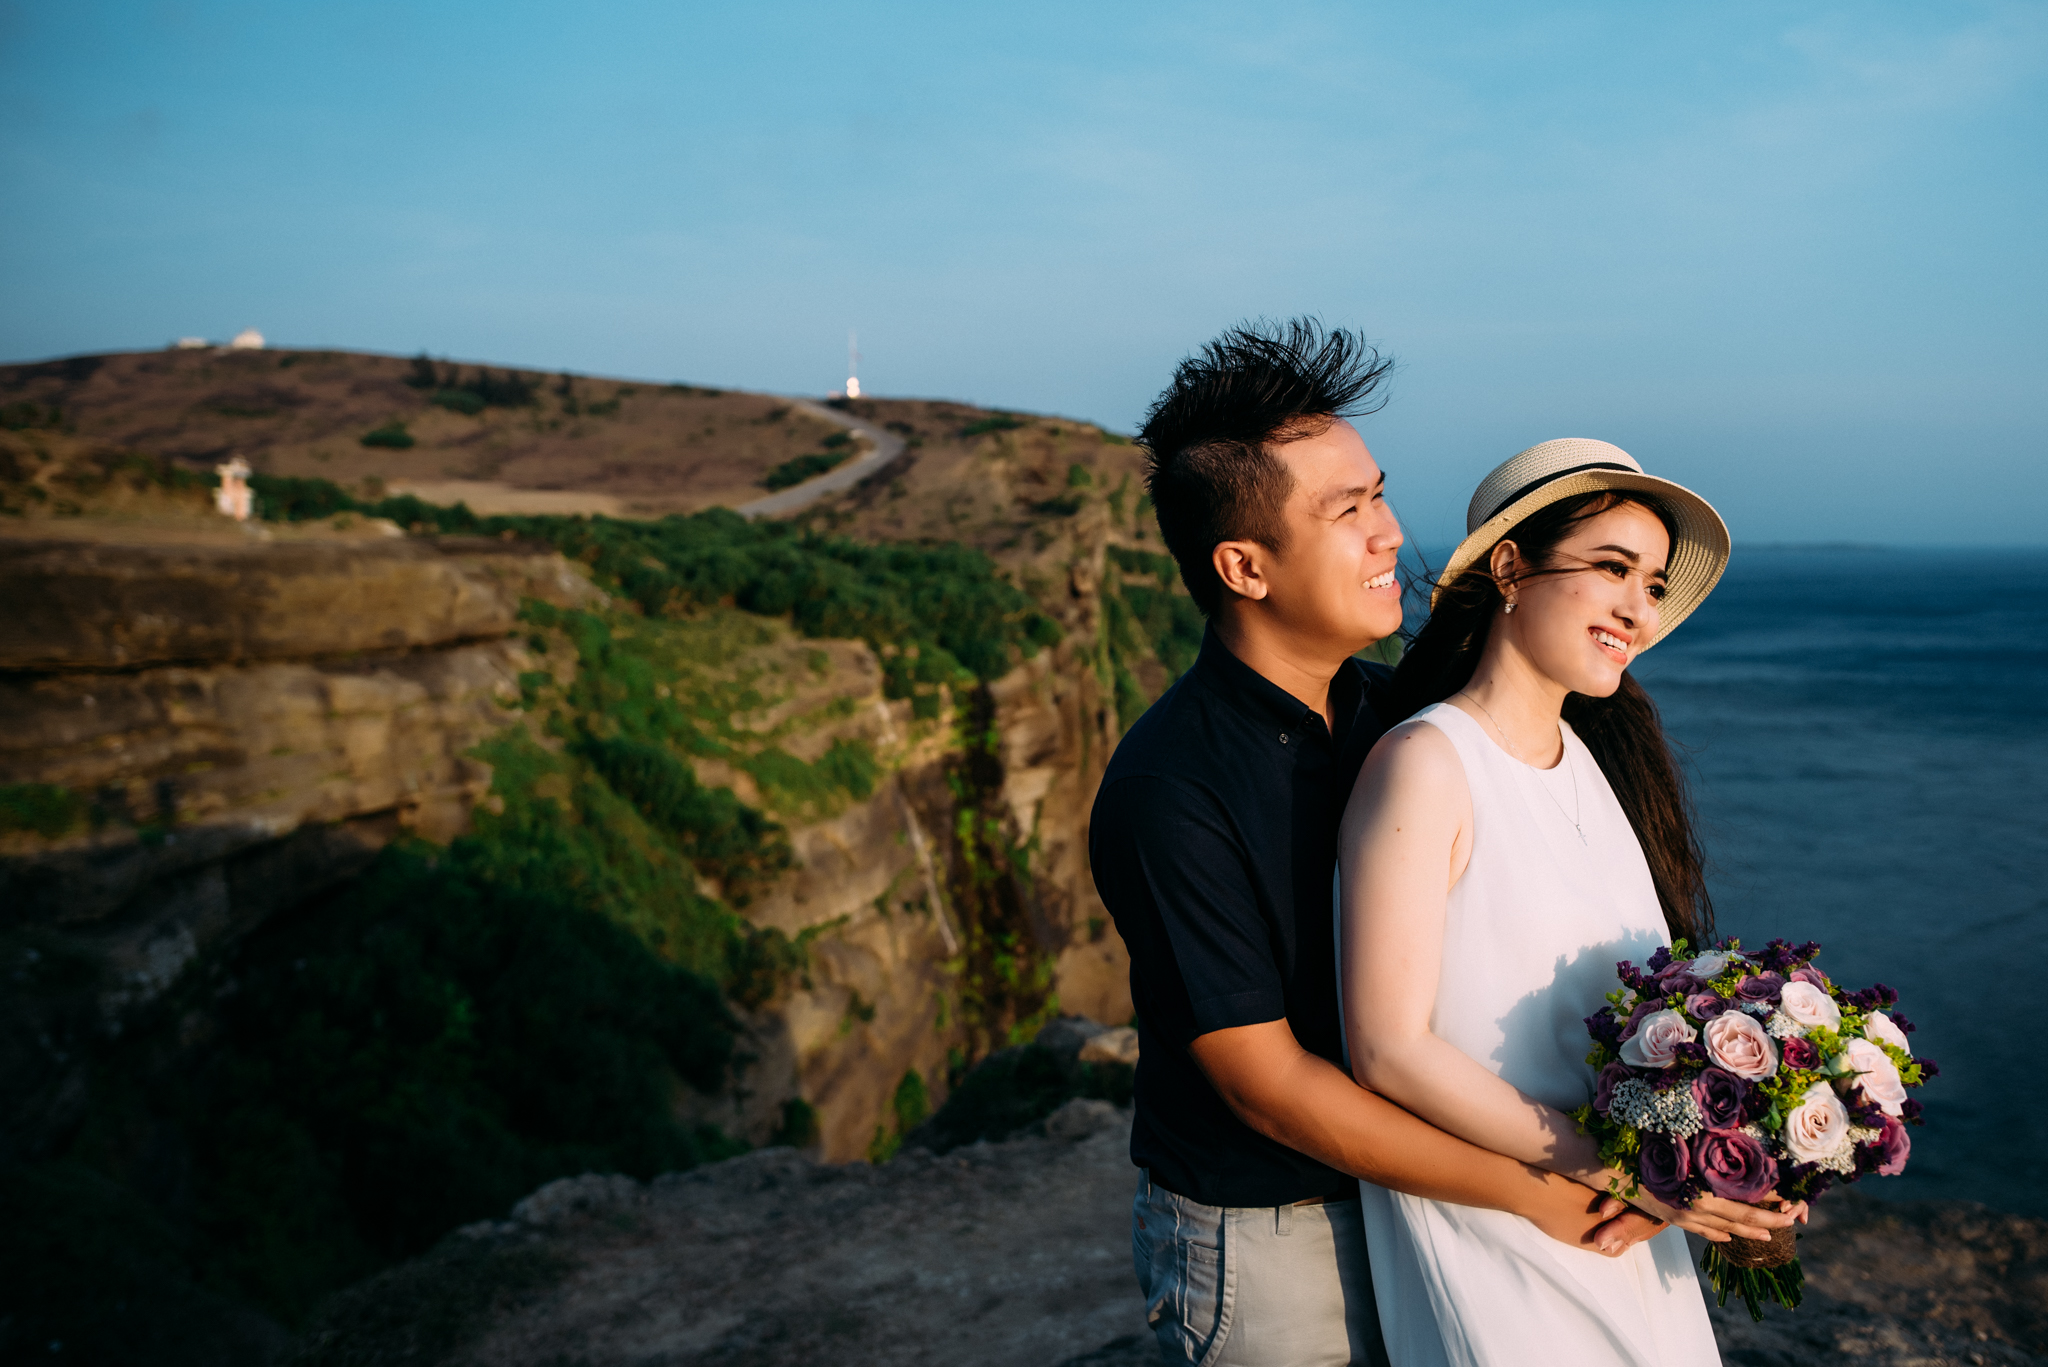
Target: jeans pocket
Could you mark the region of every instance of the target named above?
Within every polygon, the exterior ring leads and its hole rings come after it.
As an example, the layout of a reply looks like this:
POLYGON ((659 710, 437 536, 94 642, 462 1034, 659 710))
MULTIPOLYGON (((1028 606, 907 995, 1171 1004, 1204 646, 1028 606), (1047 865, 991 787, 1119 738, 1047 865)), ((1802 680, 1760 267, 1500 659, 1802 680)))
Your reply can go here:
POLYGON ((1223 1325, 1225 1313, 1225 1281, 1222 1249, 1193 1242, 1184 1242, 1179 1248, 1175 1302, 1183 1352, 1188 1362, 1199 1363, 1207 1356, 1223 1325))

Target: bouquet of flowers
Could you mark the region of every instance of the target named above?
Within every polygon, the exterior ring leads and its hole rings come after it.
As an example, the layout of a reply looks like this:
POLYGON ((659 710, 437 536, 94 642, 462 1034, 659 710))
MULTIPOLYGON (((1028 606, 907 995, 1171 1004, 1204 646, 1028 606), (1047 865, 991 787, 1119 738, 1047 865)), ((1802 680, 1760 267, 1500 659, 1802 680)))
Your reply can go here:
MULTIPOLYGON (((1705 1192, 1748 1203, 1815 1199, 1835 1181, 1902 1172, 1911 1149, 1907 1126, 1920 1124, 1920 1105, 1908 1093, 1938 1072, 1932 1060, 1914 1058, 1908 1038, 1915 1028, 1894 1010, 1898 994, 1883 985, 1846 993, 1814 965, 1821 946, 1775 940, 1755 954, 1731 939, 1694 953, 1683 940, 1654 954, 1643 969, 1623 960, 1608 1007, 1585 1020, 1595 1045, 1586 1061, 1598 1071, 1594 1100, 1571 1115, 1598 1142, 1601 1161, 1630 1175, 1623 1200, 1643 1189, 1681 1209, 1705 1192)), ((1703 1265, 1722 1305, 1737 1290, 1756 1319, 1766 1298, 1792 1309, 1801 1301, 1802 1276, 1788 1228, 1767 1244, 1739 1238, 1709 1246, 1703 1265)))

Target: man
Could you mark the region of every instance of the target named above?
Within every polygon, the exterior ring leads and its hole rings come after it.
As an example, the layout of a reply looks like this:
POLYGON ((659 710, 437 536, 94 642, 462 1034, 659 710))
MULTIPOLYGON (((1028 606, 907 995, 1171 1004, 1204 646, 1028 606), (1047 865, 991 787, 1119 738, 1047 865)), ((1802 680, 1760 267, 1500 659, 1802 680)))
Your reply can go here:
POLYGON ((1615 1251, 1660 1227, 1573 1182, 1466 1144, 1355 1085, 1342 1062, 1332 896, 1338 822, 1363 758, 1383 731, 1370 699, 1390 671, 1352 658, 1401 626, 1403 604, 1394 569, 1403 534, 1385 498, 1385 477, 1345 414, 1362 411, 1391 364, 1348 334, 1300 320, 1280 328, 1237 327, 1182 364, 1141 432, 1160 530, 1209 626, 1198 661, 1130 730, 1110 762, 1092 813, 1090 843, 1096 885, 1129 949, 1141 1040, 1131 1153, 1143 1173, 1133 1211, 1134 1260, 1151 1321, 1169 1360, 1216 1366, 1384 1363, 1354 1179, 1426 1197, 1522 1214, 1553 1237, 1591 1249, 1615 1251))

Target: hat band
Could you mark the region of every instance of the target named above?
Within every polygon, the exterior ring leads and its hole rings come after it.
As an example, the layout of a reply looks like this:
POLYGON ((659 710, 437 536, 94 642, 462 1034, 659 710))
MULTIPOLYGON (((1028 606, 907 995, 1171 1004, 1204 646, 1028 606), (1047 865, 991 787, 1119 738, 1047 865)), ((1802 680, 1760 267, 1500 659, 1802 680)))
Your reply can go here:
POLYGON ((1615 470, 1638 474, 1642 473, 1639 469, 1617 462, 1593 462, 1572 467, 1543 476, 1525 485, 1501 501, 1478 525, 1483 525, 1520 500, 1544 486, 1563 478, 1590 470, 1615 470))

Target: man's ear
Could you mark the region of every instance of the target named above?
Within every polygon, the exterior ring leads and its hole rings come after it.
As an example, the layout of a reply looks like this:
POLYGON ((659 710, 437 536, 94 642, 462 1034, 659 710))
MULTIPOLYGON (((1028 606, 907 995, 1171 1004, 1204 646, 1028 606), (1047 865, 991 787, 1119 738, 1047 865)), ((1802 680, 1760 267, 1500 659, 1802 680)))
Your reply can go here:
POLYGON ((1212 564, 1217 575, 1228 590, 1247 600, 1262 600, 1269 595, 1270 587, 1264 573, 1270 553, 1266 547, 1251 541, 1237 540, 1220 542, 1212 549, 1212 564))

